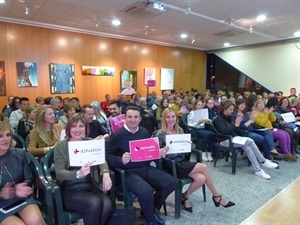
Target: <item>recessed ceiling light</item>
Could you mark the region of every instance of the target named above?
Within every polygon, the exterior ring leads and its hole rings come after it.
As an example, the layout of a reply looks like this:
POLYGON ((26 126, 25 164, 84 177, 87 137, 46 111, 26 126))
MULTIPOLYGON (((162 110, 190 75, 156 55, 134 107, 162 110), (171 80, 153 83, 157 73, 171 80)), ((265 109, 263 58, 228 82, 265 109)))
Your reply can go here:
POLYGON ((116 19, 112 21, 112 24, 116 26, 118 26, 122 23, 118 20, 116 19))
POLYGON ((300 31, 298 31, 293 34, 293 35, 297 37, 300 37, 300 31))
POLYGON ((262 22, 266 19, 266 15, 262 15, 264 14, 257 16, 256 19, 257 22, 262 22))
POLYGON ((230 45, 230 43, 226 42, 225 44, 224 42, 224 47, 229 47, 230 45))
POLYGON ((184 33, 179 36, 184 39, 187 38, 188 35, 184 33))
POLYGON ((0 4, 1 4, 5 3, 5 0, 0 0, 0 4))

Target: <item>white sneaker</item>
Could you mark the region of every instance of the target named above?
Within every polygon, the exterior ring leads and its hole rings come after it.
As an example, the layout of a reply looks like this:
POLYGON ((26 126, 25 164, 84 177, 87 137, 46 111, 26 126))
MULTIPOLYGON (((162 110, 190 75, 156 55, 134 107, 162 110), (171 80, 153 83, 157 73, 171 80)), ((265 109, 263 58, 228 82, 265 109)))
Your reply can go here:
POLYGON ((207 152, 202 152, 202 161, 206 161, 205 162, 209 161, 207 154, 207 152))
POLYGON ((270 161, 271 160, 266 159, 264 163, 260 164, 263 166, 267 168, 272 168, 273 169, 278 168, 279 165, 270 161))
POLYGON ((210 152, 207 153, 208 161, 213 161, 212 153, 210 152))
POLYGON ((271 179, 271 176, 265 173, 265 171, 261 169, 260 171, 256 172, 255 171, 255 175, 259 176, 260 177, 269 180, 267 179, 271 179))

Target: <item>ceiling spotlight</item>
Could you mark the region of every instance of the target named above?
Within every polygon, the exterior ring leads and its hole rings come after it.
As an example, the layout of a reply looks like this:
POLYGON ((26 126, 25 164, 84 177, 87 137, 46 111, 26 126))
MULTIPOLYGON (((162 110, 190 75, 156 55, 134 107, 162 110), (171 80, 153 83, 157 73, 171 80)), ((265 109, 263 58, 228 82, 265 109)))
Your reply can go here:
POLYGON ((194 37, 191 41, 191 43, 192 45, 195 41, 194 37))
POLYGON ((145 35, 149 34, 148 33, 147 29, 145 32, 145 35))
POLYGON ((260 15, 256 17, 256 21, 258 22, 262 22, 266 19, 266 15, 260 15))
POLYGON ((100 23, 98 20, 95 25, 97 26, 95 27, 99 27, 100 23))
POLYGON ((112 24, 116 26, 118 26, 122 23, 118 20, 116 19, 112 21, 112 24))
POLYGON ((300 37, 300 31, 298 31, 293 34, 295 37, 300 37))
POLYGON ((191 6, 192 5, 188 4, 186 10, 185 9, 185 14, 188 15, 192 10, 191 11, 191 6))
POLYGON ((253 33, 253 27, 254 26, 250 25, 249 30, 250 33, 253 33))
POLYGON ((230 43, 226 42, 225 44, 224 42, 224 47, 229 47, 230 45, 230 43))
POLYGON ((187 38, 188 35, 184 33, 179 36, 184 39, 187 38))
POLYGON ((0 4, 1 4, 5 3, 5 0, 0 0, 0 4))
POLYGON ((30 10, 28 6, 25 6, 25 15, 28 15, 30 12, 30 10))

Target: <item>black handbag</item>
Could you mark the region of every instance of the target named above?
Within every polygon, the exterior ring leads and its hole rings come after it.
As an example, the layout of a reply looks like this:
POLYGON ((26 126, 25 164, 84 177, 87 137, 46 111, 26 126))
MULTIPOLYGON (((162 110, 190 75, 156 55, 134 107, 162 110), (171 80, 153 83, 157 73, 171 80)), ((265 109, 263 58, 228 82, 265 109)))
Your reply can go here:
POLYGON ((135 209, 133 206, 129 206, 126 208, 122 208, 113 210, 111 216, 108 220, 108 221, 107 225, 134 225, 135 219, 136 218, 135 213, 135 209))

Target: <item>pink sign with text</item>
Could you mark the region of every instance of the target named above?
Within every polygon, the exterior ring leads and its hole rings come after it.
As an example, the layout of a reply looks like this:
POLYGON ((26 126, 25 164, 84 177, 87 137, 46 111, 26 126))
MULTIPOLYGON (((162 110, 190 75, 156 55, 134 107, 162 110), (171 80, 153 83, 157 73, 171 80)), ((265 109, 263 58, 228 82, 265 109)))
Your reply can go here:
POLYGON ((142 139, 141 140, 129 141, 130 152, 131 156, 131 160, 132 162, 136 162, 143 161, 160 159, 160 154, 159 141, 157 137, 154 138, 142 139))
POLYGON ((124 126, 125 120, 125 115, 123 114, 120 115, 115 117, 113 117, 109 119, 110 121, 111 126, 112 130, 113 133, 120 129, 120 128, 124 126))

